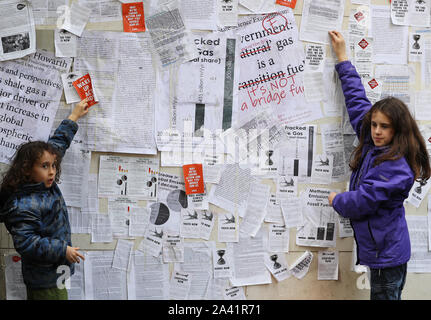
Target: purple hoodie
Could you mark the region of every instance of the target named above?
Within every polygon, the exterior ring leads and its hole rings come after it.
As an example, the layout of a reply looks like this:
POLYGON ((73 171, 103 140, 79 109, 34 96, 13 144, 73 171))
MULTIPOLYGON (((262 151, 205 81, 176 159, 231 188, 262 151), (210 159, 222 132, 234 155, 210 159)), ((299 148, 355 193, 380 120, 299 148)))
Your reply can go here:
MULTIPOLYGON (((349 191, 337 194, 333 201, 333 208, 342 216, 350 219, 354 232, 357 245, 357 264, 363 264, 375 269, 393 267, 406 263, 410 258, 411 251, 409 234, 405 217, 403 202, 407 197, 414 182, 414 174, 404 157, 394 161, 385 161, 373 167, 373 163, 376 157, 387 149, 387 147, 375 147, 370 134, 365 139, 360 168, 351 174, 349 191)), ((335 66, 340 78, 343 92, 345 97, 346 106, 352 126, 359 137, 362 119, 372 106, 367 98, 360 78, 355 68, 350 61, 344 61, 335 66)))

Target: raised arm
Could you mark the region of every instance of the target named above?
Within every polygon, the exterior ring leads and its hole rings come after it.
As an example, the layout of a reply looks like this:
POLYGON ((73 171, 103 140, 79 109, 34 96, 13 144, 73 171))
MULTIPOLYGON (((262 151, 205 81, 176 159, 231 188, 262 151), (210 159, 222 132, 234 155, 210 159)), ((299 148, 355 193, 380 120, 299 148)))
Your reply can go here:
POLYGON ((76 105, 74 109, 67 119, 63 120, 52 136, 49 138, 48 142, 56 147, 60 152, 63 157, 65 153, 69 147, 72 140, 78 129, 77 120, 83 116, 88 113, 89 110, 87 101, 84 99, 76 105))
POLYGON ((332 46, 339 62, 335 67, 340 79, 343 92, 345 99, 346 106, 351 124, 357 135, 359 137, 363 117, 368 112, 372 105, 366 96, 365 90, 361 81, 361 79, 355 68, 348 59, 346 52, 346 48, 345 41, 340 32, 330 30, 329 35, 331 39, 332 46))

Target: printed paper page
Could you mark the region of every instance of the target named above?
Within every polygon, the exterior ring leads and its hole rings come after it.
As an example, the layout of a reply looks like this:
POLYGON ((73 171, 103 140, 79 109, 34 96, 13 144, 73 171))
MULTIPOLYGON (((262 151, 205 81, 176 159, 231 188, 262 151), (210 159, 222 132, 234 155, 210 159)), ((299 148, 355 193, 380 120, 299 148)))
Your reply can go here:
POLYGON ((230 288, 225 288, 223 292, 223 296, 224 300, 246 300, 246 298, 243 287, 228 287, 230 288))
POLYGON ((0 15, 0 37, 1 41, 0 52, 0 61, 15 59, 23 57, 36 51, 36 36, 32 5, 28 1, 14 0, 6 0, 2 2, 2 9, 0 15))
POLYGON ((66 30, 60 29, 54 29, 54 35, 55 53, 56 57, 77 57, 77 36, 71 33, 66 30))
POLYGON ((338 274, 339 258, 338 251, 318 251, 318 280, 338 280, 338 274))
POLYGON ((268 237, 267 250, 271 252, 289 252, 289 229, 284 224, 280 225, 276 224, 269 224, 268 229, 268 237))
POLYGON ((181 8, 186 26, 190 29, 211 30, 216 30, 217 26, 217 9, 216 5, 218 0, 181 0, 181 8))
POLYGON ((330 184, 332 180, 333 164, 333 155, 323 154, 319 154, 321 155, 316 155, 313 166, 313 169, 311 177, 311 183, 318 184, 330 184))
POLYGON ((252 182, 256 181, 255 177, 251 176, 250 169, 241 169, 238 164, 227 164, 222 174, 218 185, 213 185, 210 192, 209 202, 224 209, 224 210, 232 212, 245 210, 249 189, 252 182))
POLYGON ((159 256, 162 249, 163 240, 163 235, 164 233, 163 228, 154 226, 153 225, 149 225, 146 231, 144 238, 141 242, 138 248, 140 251, 150 254, 155 257, 159 256))
POLYGON ((163 260, 164 263, 175 262, 184 262, 184 249, 183 238, 178 233, 172 232, 168 230, 168 231, 164 233, 162 250, 163 260))
POLYGON ((85 288, 85 300, 127 300, 127 272, 112 267, 112 263, 114 255, 114 251, 108 251, 87 251, 86 258, 84 265, 85 288))
POLYGON ((378 64, 384 63, 387 64, 407 64, 408 26, 398 26, 391 23, 390 16, 390 6, 383 5, 379 6, 373 5, 371 8, 371 34, 368 35, 374 39, 373 58, 373 63, 378 64), (393 35, 397 33, 397 41, 394 42, 393 35))
POLYGON ((181 222, 180 233, 182 237, 187 238, 200 238, 201 236, 201 223, 199 214, 197 210, 189 209, 182 209, 181 212, 181 222))
POLYGON ((321 126, 323 149, 326 154, 333 156, 332 182, 339 182, 344 181, 347 173, 346 163, 347 163, 344 157, 344 148, 343 135, 339 124, 325 124, 321 126))
POLYGON ((431 182, 429 181, 424 181, 420 180, 422 181, 414 181, 414 183, 409 193, 409 197, 405 200, 414 206, 414 207, 419 208, 422 202, 425 198, 429 191, 431 186, 431 182))
POLYGON ((329 40, 328 31, 335 30, 341 30, 341 28, 344 10, 344 1, 330 1, 332 2, 321 0, 305 0, 304 2, 302 14, 300 34, 300 40, 320 43, 329 44, 329 40))
POLYGON ((116 0, 78 0, 79 4, 91 10, 89 18, 89 22, 93 23, 94 22, 107 22, 120 21, 122 20, 121 11, 121 3, 116 0))
POLYGON ((315 152, 316 144, 317 129, 316 125, 291 126, 287 125, 285 129, 287 133, 287 140, 280 148, 279 155, 280 153, 279 168, 280 166, 279 174, 287 176, 287 183, 290 184, 291 182, 290 176, 297 177, 300 183, 308 182, 311 177, 314 156, 315 152))
POLYGON ((26 300, 27 298, 26 286, 25 286, 22 274, 21 259, 20 255, 13 254, 9 254, 4 256, 5 266, 5 277, 6 299, 9 300, 26 300))
POLYGON ((296 239, 296 244, 300 246, 332 247, 336 247, 336 217, 337 215, 333 208, 328 204, 328 197, 331 191, 339 192, 336 190, 332 190, 321 188, 307 188, 303 195, 303 204, 304 226, 297 228, 296 239))
POLYGON ((92 227, 91 232, 91 241, 92 243, 103 242, 109 243, 113 241, 113 237, 110 217, 106 214, 93 214, 91 219, 92 223, 91 222, 92 227))
POLYGON ((238 47, 241 52, 235 57, 239 68, 238 89, 238 104, 233 115, 233 124, 239 126, 251 118, 264 110, 268 110, 270 114, 276 117, 281 124, 300 124, 317 119, 322 117, 319 104, 315 103, 309 103, 305 100, 303 74, 305 70, 304 59, 304 50, 298 39, 298 32, 293 14, 290 8, 284 9, 270 14, 257 17, 245 16, 238 21, 241 27, 236 30, 239 37, 238 47))
POLYGON ((240 225, 240 231, 246 234, 254 237, 259 230, 266 214, 266 208, 269 200, 270 190, 270 186, 265 184, 257 183, 252 183, 250 187, 246 210, 244 216, 240 225))
POLYGON ((409 42, 408 46, 409 48, 409 52, 408 61, 411 62, 421 62, 423 59, 425 50, 424 47, 425 46, 424 35, 419 33, 414 32, 410 32, 409 35, 409 42))
POLYGON ((417 216, 407 215, 406 218, 410 236, 411 244, 411 258, 408 263, 409 272, 420 273, 427 273, 431 272, 431 253, 428 247, 428 216, 417 216))
POLYGON ((131 266, 128 279, 128 300, 169 300, 169 264, 165 264, 160 257, 156 258, 149 254, 139 251, 135 251, 132 253, 131 266))
POLYGON ((190 31, 185 27, 184 18, 180 10, 180 5, 179 1, 157 1, 150 3, 152 4, 146 12, 145 23, 158 54, 161 67, 166 67, 171 64, 175 63, 179 64, 197 57, 198 53, 195 47, 190 40, 190 31))
POLYGON ((281 200, 281 207, 285 224, 287 228, 295 227, 299 227, 303 226, 305 222, 304 222, 302 206, 302 201, 301 197, 292 197, 281 200))
POLYGON ((159 168, 158 158, 152 157, 136 157, 114 156, 100 156, 99 179, 99 187, 98 191, 99 197, 127 196, 137 199, 155 200, 157 195, 157 176, 159 168))
POLYGON ((111 220, 112 231, 113 237, 127 237, 129 233, 130 215, 130 208, 137 205, 137 201, 126 197, 119 197, 113 198, 108 199, 108 214, 111 220))
POLYGON ((9 163, 15 153, 17 147, 23 143, 38 140, 47 141, 53 125, 62 93, 62 86, 59 68, 70 67, 71 58, 56 58, 53 53, 46 52, 38 50, 31 56, 18 60, 2 62, 0 69, 0 78, 5 79, 0 87, 2 118, 0 136, 0 162, 9 163), (53 64, 47 64, 41 61, 52 61, 53 64))
POLYGON ((294 262, 290 268, 290 270, 291 274, 295 276, 297 279, 301 279, 308 273, 309 269, 311 263, 313 258, 313 254, 309 251, 306 251, 305 253, 294 262))
POLYGON ((200 223, 200 237, 205 240, 209 240, 211 233, 213 229, 215 220, 215 216, 212 211, 208 210, 198 210, 198 214, 200 223))
POLYGON ((218 16, 218 24, 220 27, 231 26, 237 26, 238 22, 238 0, 233 0, 229 2, 227 2, 223 0, 217 0, 218 16))
MULTIPOLYGON (((74 273, 70 278, 70 288, 67 288, 67 284, 66 286, 68 294, 68 300, 85 300, 85 288, 84 267, 84 263, 86 262, 83 262, 75 264, 75 269, 74 273)), ((86 255, 85 251, 84 253, 84 257, 86 255)))
POLYGON ((284 220, 280 204, 280 200, 277 198, 276 194, 270 194, 269 203, 268 201, 267 209, 267 213, 264 220, 266 222, 280 223, 284 223, 284 220))
POLYGON ((230 249, 233 255, 234 276, 229 280, 233 286, 241 286, 271 283, 271 278, 270 274, 266 268, 264 258, 264 249, 263 232, 261 231, 253 238, 243 234, 240 235, 239 243, 228 243, 227 246, 229 251, 230 249))
POLYGON ((351 225, 350 220, 351 219, 343 217, 339 215, 338 216, 338 229, 339 237, 342 238, 349 237, 353 237, 353 229, 351 225))
POLYGON ((237 213, 218 213, 218 242, 238 242, 239 236, 239 218, 237 213))
POLYGON ((192 277, 190 274, 182 272, 174 271, 171 278, 170 283, 170 299, 177 300, 185 300, 188 298, 189 290, 190 292, 191 282, 192 277))
POLYGON ((427 120, 431 119, 431 111, 429 107, 429 106, 431 102, 431 93, 427 90, 423 90, 419 91, 416 91, 415 100, 415 120, 423 120, 427 121, 427 120))
POLYGON ((410 0, 402 1, 396 0, 390 2, 391 10, 391 19, 393 24, 398 25, 416 26, 425 27, 430 27, 431 9, 430 4, 426 1, 420 1, 410 0))
POLYGON ((231 253, 227 248, 219 249, 221 248, 214 248, 214 250, 212 254, 213 259, 213 263, 214 269, 213 268, 214 278, 228 278, 232 276, 233 274, 233 265, 232 267, 233 259, 231 253))
POLYGON ((129 225, 129 236, 132 237, 142 237, 144 236, 149 224, 149 220, 150 214, 147 208, 132 206, 131 208, 130 206, 129 225))
POLYGON ((80 37, 87 23, 90 16, 90 11, 87 7, 80 5, 76 2, 73 2, 71 8, 67 9, 64 21, 60 29, 64 29, 80 37))
POLYGON ((134 242, 129 240, 122 239, 118 239, 116 248, 114 252, 113 262, 112 263, 112 267, 118 269, 126 271, 129 271, 130 266, 130 262, 132 251, 134 244, 134 242))
POLYGON ((284 253, 270 253, 266 252, 265 255, 265 264, 268 269, 277 281, 278 282, 282 281, 289 278, 291 275, 288 264, 287 263, 284 253))
POLYGON ((305 48, 305 70, 309 72, 323 72, 324 66, 324 62, 326 55, 326 46, 318 44, 316 44, 306 43, 305 48))
POLYGON ((216 244, 212 241, 207 242, 188 242, 184 243, 184 263, 174 263, 174 270, 178 270, 190 274, 192 279, 188 299, 193 300, 201 300, 207 295, 209 281, 213 277, 212 254, 216 244))

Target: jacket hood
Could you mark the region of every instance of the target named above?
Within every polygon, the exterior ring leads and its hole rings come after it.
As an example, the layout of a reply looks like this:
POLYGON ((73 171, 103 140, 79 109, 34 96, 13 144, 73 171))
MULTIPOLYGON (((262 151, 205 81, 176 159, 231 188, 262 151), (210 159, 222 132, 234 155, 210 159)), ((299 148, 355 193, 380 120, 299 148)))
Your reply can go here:
MULTIPOLYGON (((42 181, 41 183, 31 184, 27 184, 20 186, 19 191, 13 194, 9 194, 3 193, 0 194, 0 223, 5 222, 8 218, 8 217, 15 208, 15 206, 9 202, 13 201, 14 195, 20 194, 24 194, 41 191, 44 191, 48 189, 42 181)), ((53 185, 56 183, 54 181, 53 185)))
POLYGON ((12 211, 13 207, 9 202, 11 202, 12 201, 11 196, 3 193, 4 194, 0 194, 0 223, 4 223, 5 222, 12 211))

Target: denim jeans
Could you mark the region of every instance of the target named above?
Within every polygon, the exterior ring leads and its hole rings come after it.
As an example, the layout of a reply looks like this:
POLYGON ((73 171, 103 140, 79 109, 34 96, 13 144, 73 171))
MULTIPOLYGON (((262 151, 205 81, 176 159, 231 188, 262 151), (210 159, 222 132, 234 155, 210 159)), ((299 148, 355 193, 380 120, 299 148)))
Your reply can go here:
POLYGON ((370 283, 371 289, 370 300, 401 300, 401 293, 404 287, 406 279, 407 271, 407 263, 396 267, 380 269, 374 269, 370 268, 370 283))

